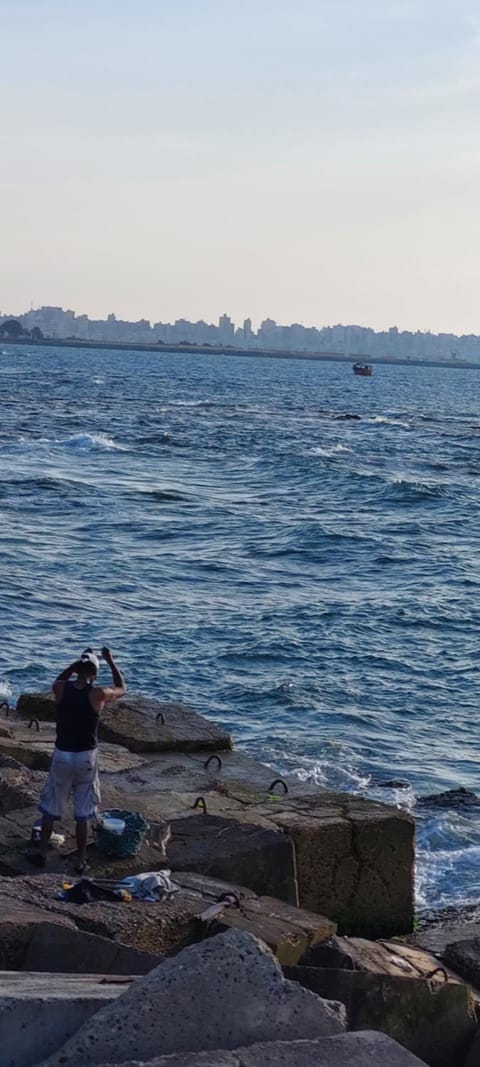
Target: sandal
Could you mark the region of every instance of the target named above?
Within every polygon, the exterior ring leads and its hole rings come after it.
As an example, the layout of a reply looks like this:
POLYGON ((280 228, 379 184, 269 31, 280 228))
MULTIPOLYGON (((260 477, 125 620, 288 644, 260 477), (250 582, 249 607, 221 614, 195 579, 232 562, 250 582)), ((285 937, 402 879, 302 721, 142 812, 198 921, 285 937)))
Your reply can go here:
POLYGON ((84 863, 78 863, 76 864, 74 869, 76 874, 80 875, 80 876, 84 874, 87 869, 88 871, 88 865, 87 861, 82 862, 84 863))

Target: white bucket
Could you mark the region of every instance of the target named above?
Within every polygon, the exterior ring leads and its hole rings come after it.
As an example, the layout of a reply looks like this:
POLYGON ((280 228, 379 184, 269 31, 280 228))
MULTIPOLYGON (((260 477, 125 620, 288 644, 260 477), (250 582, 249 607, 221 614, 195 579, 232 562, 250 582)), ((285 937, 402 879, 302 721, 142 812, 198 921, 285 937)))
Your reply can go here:
POLYGON ((122 835, 125 829, 125 821, 121 819, 112 817, 102 817, 101 822, 103 828, 115 835, 119 836, 122 835))

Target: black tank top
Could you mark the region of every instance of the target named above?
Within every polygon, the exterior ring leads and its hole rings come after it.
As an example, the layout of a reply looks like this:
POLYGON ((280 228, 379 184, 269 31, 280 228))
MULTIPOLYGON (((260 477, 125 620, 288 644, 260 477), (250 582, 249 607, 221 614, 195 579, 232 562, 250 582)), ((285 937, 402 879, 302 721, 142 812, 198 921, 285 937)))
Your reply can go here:
POLYGON ((56 722, 57 728, 56 747, 62 751, 77 752, 91 750, 97 748, 97 738, 99 715, 91 706, 89 698, 91 690, 91 685, 78 689, 72 682, 66 681, 64 688, 63 696, 56 709, 56 722))

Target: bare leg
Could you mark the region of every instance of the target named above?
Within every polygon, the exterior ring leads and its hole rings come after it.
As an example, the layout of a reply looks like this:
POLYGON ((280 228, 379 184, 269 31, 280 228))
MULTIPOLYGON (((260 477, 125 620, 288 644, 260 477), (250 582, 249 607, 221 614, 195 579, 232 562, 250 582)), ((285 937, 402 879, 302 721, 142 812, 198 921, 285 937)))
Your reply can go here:
POLYGON ((86 863, 86 850, 88 834, 88 829, 89 825, 87 820, 78 820, 76 823, 76 837, 78 853, 77 858, 77 868, 83 867, 86 863))
POLYGON ((54 827, 54 819, 47 815, 43 814, 39 848, 40 855, 45 859, 48 853, 48 846, 54 827))

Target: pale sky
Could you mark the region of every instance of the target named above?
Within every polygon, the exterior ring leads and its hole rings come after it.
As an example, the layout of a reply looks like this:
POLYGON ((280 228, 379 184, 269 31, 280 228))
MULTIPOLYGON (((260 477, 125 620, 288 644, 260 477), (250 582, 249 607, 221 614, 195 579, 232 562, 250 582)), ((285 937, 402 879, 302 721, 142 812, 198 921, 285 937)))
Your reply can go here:
POLYGON ((1 159, 0 310, 13 313, 47 303, 102 317, 113 310, 119 317, 171 321, 178 317, 214 321, 224 310, 238 322, 249 314, 257 325, 263 317, 318 326, 340 322, 461 333, 480 332, 480 5, 478 0, 0 0, 1 159))

